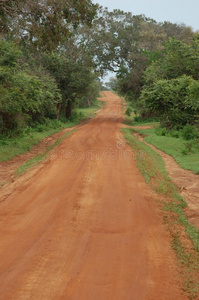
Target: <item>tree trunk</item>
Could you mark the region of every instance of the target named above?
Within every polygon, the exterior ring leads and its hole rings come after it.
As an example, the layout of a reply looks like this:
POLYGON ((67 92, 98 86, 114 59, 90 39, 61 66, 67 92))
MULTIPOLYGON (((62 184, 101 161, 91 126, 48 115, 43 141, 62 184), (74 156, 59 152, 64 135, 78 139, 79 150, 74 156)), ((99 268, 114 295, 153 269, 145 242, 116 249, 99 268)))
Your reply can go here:
POLYGON ((61 110, 61 103, 59 103, 57 107, 58 108, 57 115, 57 121, 59 121, 60 114, 61 110))
POLYGON ((68 101, 67 104, 65 114, 67 119, 71 118, 72 112, 72 110, 71 101, 68 101))

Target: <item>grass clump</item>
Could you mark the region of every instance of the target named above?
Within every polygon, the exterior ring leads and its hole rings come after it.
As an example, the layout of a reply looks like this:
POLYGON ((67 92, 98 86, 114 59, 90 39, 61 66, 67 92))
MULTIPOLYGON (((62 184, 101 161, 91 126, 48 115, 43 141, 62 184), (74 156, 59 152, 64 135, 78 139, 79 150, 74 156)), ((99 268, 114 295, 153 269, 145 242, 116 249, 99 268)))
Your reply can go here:
POLYGON ((101 108, 101 101, 95 101, 91 107, 81 108, 76 108, 74 113, 73 116, 73 118, 74 116, 76 120, 77 119, 81 121, 81 120, 89 118, 95 116, 95 112, 101 108))

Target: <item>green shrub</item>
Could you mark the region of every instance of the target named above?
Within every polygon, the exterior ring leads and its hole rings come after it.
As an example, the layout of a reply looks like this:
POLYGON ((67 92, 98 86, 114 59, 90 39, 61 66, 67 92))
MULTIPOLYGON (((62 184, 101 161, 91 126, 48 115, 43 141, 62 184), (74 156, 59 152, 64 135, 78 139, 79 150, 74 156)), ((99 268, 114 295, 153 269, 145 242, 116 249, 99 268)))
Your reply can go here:
POLYGON ((146 85, 143 89, 141 95, 140 100, 146 112, 156 113, 160 116, 161 125, 167 127, 168 129, 175 128, 179 129, 188 124, 193 124, 197 120, 199 112, 199 82, 191 77, 184 75, 184 76, 170 80, 162 79, 155 82, 149 86, 146 85))
POLYGON ((132 110, 129 106, 126 110, 125 114, 128 116, 131 116, 132 110))
POLYGON ((199 133, 198 131, 195 127, 188 124, 181 130, 181 134, 184 140, 190 140, 196 138, 198 138, 199 137, 199 133))
POLYGON ((160 126, 156 128, 155 131, 158 136, 166 136, 168 132, 166 128, 160 126))
POLYGON ((56 105, 61 101, 61 97, 55 81, 52 77, 41 72, 40 77, 27 63, 23 65, 21 61, 25 60, 22 53, 14 43, 8 42, 1 40, 0 43, 0 115, 0 133, 7 135, 16 135, 21 134, 24 128, 29 125, 32 125, 36 122, 42 122, 43 119, 56 116, 56 105))
POLYGON ((187 155, 192 152, 194 145, 192 142, 186 142, 188 143, 184 143, 184 147, 181 151, 181 152, 183 155, 187 155))
POLYGON ((169 134, 170 136, 175 138, 179 138, 180 136, 180 131, 175 129, 171 130, 170 129, 169 134))

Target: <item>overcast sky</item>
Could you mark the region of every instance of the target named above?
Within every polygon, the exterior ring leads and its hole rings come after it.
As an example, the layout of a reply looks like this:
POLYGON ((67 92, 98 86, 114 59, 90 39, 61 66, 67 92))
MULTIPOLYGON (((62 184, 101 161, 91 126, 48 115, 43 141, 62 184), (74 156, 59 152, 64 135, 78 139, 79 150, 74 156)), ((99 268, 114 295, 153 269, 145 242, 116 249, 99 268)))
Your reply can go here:
POLYGON ((199 30, 199 0, 93 0, 93 3, 98 3, 103 6, 108 7, 110 11, 114 9, 120 9, 127 12, 132 12, 133 15, 145 14, 146 16, 154 19, 159 22, 168 21, 175 23, 183 23, 187 25, 192 27, 195 31, 199 30))

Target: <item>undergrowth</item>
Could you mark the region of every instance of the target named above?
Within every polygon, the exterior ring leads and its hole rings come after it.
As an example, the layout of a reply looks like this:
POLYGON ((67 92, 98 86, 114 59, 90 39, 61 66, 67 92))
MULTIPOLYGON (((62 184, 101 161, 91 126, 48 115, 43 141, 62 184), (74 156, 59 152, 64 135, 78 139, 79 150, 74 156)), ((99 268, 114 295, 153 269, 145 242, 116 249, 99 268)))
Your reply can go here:
POLYGON ((83 120, 93 116, 95 111, 101 107, 101 101, 96 101, 92 107, 86 108, 78 108, 74 111, 70 120, 65 120, 61 118, 61 121, 53 120, 48 119, 44 120, 43 124, 36 124, 31 127, 27 127, 23 130, 19 134, 11 136, 4 136, 0 135, 0 162, 6 161, 11 159, 19 155, 31 150, 31 148, 45 138, 54 134, 66 128, 72 127, 78 124, 83 120))
POLYGON ((180 166, 184 169, 193 171, 195 174, 199 174, 199 141, 196 139, 185 140, 183 137, 184 131, 180 132, 175 130, 168 132, 164 129, 158 128, 142 129, 138 129, 134 128, 134 132, 135 131, 144 136, 144 140, 148 143, 153 145, 157 148, 169 155, 171 155, 180 166))

